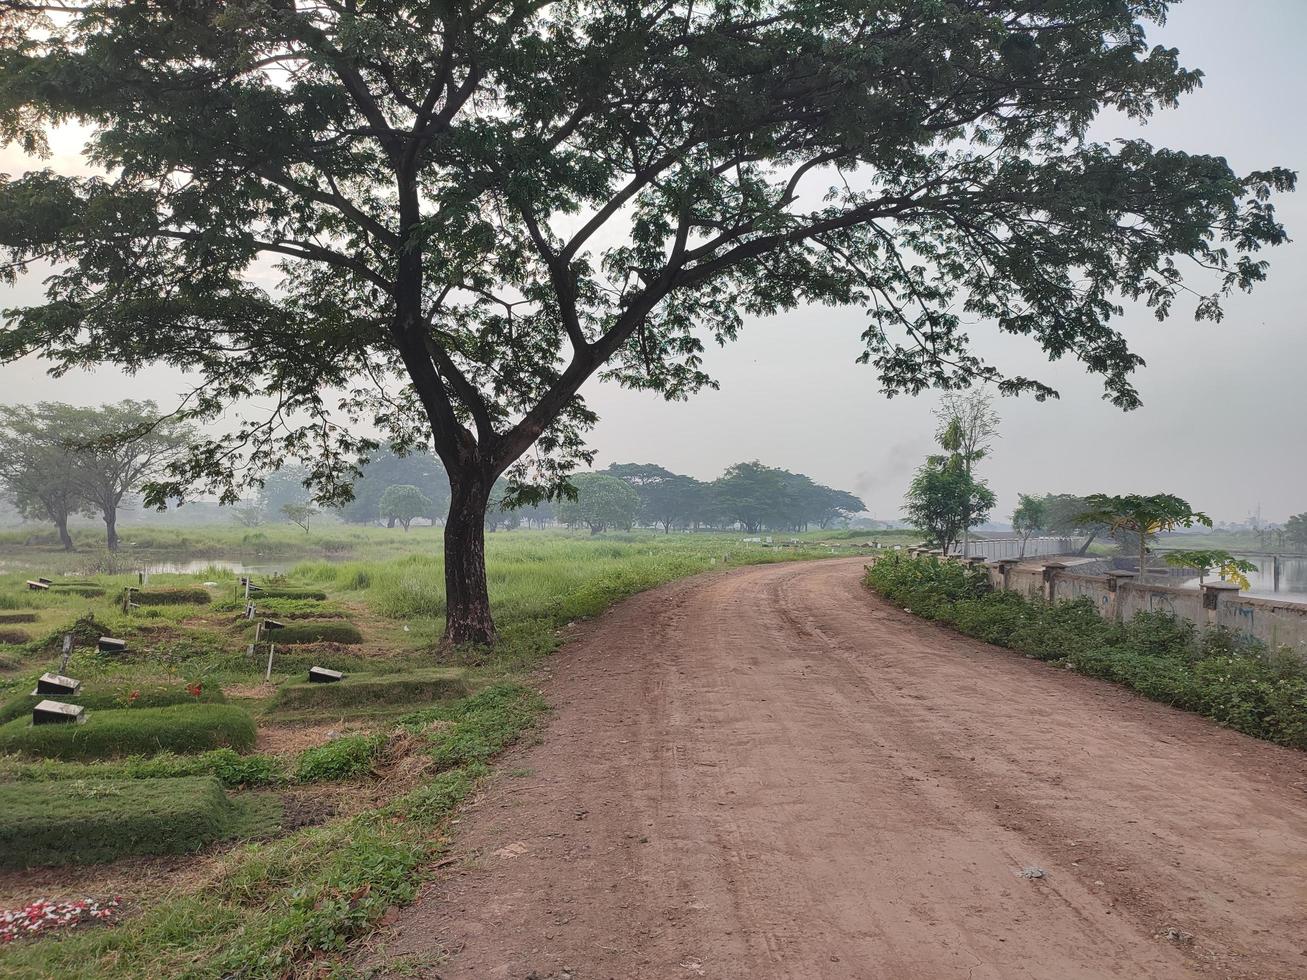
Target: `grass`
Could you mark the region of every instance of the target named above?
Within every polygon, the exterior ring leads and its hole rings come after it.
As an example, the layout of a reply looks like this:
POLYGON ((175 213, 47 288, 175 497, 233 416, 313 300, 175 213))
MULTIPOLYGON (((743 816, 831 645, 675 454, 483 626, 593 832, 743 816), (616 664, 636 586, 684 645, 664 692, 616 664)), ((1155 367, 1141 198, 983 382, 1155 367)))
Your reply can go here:
POLYGON ((0 784, 0 867, 13 869, 45 865, 99 863, 130 855, 190 853, 222 838, 256 835, 274 829, 281 813, 277 801, 270 799, 236 801, 228 798, 219 782, 210 776, 132 781, 83 780, 55 783, 0 784))
POLYGON ((83 687, 75 696, 56 696, 21 694, 0 706, 0 725, 9 722, 16 718, 29 716, 34 705, 48 697, 64 702, 83 705, 90 711, 109 709, 135 709, 191 703, 221 703, 226 700, 220 687, 211 683, 196 682, 188 685, 174 684, 146 684, 96 688, 83 687))
MULTIPOLYGON (((202 888, 172 890, 114 928, 71 933, 57 940, 16 944, 0 960, 0 976, 274 978, 312 970, 324 973, 349 944, 369 931, 388 908, 411 901, 445 846, 447 821, 484 775, 494 756, 532 726, 546 707, 528 675, 560 643, 560 627, 598 614, 617 599, 672 579, 708 569, 828 555, 826 546, 770 547, 725 534, 667 535, 643 533, 598 536, 518 531, 488 535, 488 579, 501 641, 493 650, 466 650, 435 656, 444 611, 438 530, 416 529, 407 536, 378 529, 362 535, 352 561, 309 561, 286 571, 285 587, 326 594, 333 608, 347 609, 369 640, 357 651, 333 653, 328 665, 351 673, 349 681, 313 687, 349 693, 311 696, 355 697, 349 686, 430 671, 473 661, 479 689, 475 693, 386 714, 383 729, 345 737, 287 759, 222 752, 167 754, 94 763, 0 759, 0 783, 36 784, 108 776, 143 780, 209 772, 224 785, 281 785, 303 779, 358 778, 376 765, 374 739, 397 729, 430 758, 426 776, 381 807, 236 848, 225 856, 202 888)), ((91 610, 107 629, 125 633, 143 661, 117 662, 79 650, 68 672, 80 678, 119 682, 149 668, 244 685, 261 678, 260 666, 243 656, 247 633, 229 620, 195 619, 206 607, 160 607, 160 619, 118 616, 104 599, 77 607, 78 615, 91 610)), ((72 614, 68 601, 18 595, 0 575, 0 609, 9 593, 23 610, 38 610, 42 627, 54 636, 72 614)), ((276 659, 277 676, 300 675, 316 658, 294 652, 276 659)), ((152 575, 156 587, 194 585, 197 577, 152 575)), ((118 594, 135 576, 96 575, 118 594)), ((234 577, 204 569, 200 577, 234 589, 234 577)), ((262 615, 273 600, 255 598, 262 615)))
POLYGON ((1150 698, 1206 716, 1249 735, 1307 750, 1307 665, 1292 654, 1269 650, 1259 642, 1218 627, 1199 633, 1190 622, 1161 612, 1140 612, 1127 624, 1104 621, 1090 601, 1084 599, 1052 604, 1011 593, 989 591, 988 578, 957 563, 890 555, 879 558, 867 573, 867 584, 915 614, 943 622, 969 635, 1090 675, 1120 683, 1150 698))
POLYGON ((256 736, 253 720, 243 709, 228 704, 196 704, 162 707, 88 711, 85 723, 34 725, 26 718, 18 718, 0 727, 0 751, 47 758, 81 761, 166 751, 178 753, 200 752, 220 748, 230 748, 240 753, 253 748, 256 736))
POLYGON ((378 704, 393 704, 429 702, 464 696, 469 692, 464 671, 457 668, 431 668, 423 670, 388 674, 348 674, 342 681, 333 683, 296 683, 281 687, 273 704, 279 709, 336 708, 378 704))

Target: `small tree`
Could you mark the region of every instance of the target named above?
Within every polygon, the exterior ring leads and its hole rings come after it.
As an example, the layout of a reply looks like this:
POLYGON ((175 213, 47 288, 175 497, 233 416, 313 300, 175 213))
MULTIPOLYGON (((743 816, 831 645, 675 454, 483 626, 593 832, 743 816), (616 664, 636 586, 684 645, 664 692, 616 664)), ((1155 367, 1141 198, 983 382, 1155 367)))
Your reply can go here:
POLYGON ((1024 558, 1029 537, 1041 532, 1046 526, 1047 518, 1047 507, 1044 499, 1025 494, 1019 494, 1019 502, 1011 517, 1013 529, 1019 536, 1021 541, 1020 557, 1024 558))
POLYGON ((398 522, 407 533, 413 519, 431 514, 432 501, 415 486, 409 485, 395 485, 387 488, 382 494, 379 505, 380 517, 388 521, 398 522))
POLYGON ((932 457, 916 473, 905 499, 905 514, 915 527, 925 532, 947 553, 968 528, 984 522, 996 502, 995 496, 983 482, 975 480, 957 460, 932 457))
POLYGON ((307 503, 286 503, 281 508, 281 513, 294 524, 302 528, 306 534, 309 533, 311 519, 319 513, 316 507, 307 503))
POLYGON ((1289 517, 1284 528, 1287 540, 1294 546, 1307 549, 1307 511, 1289 517))
POLYGON ((232 520, 243 527, 252 528, 260 526, 264 521, 266 514, 264 507, 257 503, 248 503, 234 508, 231 513, 232 520))
POLYGON ((1187 528, 1198 524, 1211 527, 1213 522, 1206 514, 1193 510, 1188 502, 1172 494, 1136 495, 1117 495, 1093 494, 1084 498, 1088 509, 1079 517, 1083 522, 1104 524, 1111 533, 1123 531, 1138 536, 1139 577, 1141 581, 1147 577, 1147 542, 1153 535, 1183 527, 1187 528))
POLYGON ((572 482, 576 489, 576 499, 561 501, 557 509, 559 519, 570 525, 586 524, 593 535, 612 527, 628 527, 634 522, 640 506, 640 499, 635 490, 624 481, 616 477, 600 474, 581 474, 573 478, 572 482))
POLYGON ((1249 589, 1251 584, 1246 574, 1257 570, 1257 566, 1249 561, 1237 558, 1226 551, 1217 549, 1170 552, 1164 555, 1163 560, 1172 567, 1192 569, 1198 573, 1200 585, 1209 572, 1215 569, 1223 581, 1229 581, 1239 585, 1240 589, 1249 589))

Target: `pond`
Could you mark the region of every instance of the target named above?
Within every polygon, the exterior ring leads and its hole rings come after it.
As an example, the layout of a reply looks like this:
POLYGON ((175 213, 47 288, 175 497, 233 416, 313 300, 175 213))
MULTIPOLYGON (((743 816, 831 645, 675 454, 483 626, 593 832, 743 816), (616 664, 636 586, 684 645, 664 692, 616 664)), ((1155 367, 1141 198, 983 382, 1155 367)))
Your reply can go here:
MULTIPOLYGON (((1256 564, 1257 571, 1246 573, 1251 586, 1244 594, 1265 598, 1271 598, 1281 601, 1307 603, 1307 558, 1297 557, 1280 557, 1279 562, 1279 574, 1278 589, 1275 577, 1275 558, 1265 555, 1239 555, 1235 556, 1256 564)), ((1184 586, 1197 588, 1199 583, 1198 577, 1184 581, 1184 586)))

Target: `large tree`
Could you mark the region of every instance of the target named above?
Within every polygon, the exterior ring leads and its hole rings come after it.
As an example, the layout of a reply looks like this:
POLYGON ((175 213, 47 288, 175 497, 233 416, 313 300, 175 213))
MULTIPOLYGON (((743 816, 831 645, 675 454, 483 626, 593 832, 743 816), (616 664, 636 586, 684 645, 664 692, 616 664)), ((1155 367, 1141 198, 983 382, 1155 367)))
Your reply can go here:
POLYGON ((73 447, 76 464, 72 471, 73 484, 91 509, 99 512, 105 525, 107 549, 118 549, 117 517, 125 497, 164 473, 169 464, 178 458, 195 439, 194 428, 175 417, 161 417, 158 405, 152 401, 126 400, 93 408, 68 408, 69 420, 63 434, 66 441, 73 447))
POLYGON ((69 518, 74 514, 86 509, 87 505, 74 480, 74 472, 78 465, 77 457, 66 441, 69 426, 78 411, 71 406, 45 402, 32 406, 0 405, 0 483, 24 519, 50 520, 56 527, 62 546, 67 552, 75 549, 68 527, 69 518))
POLYGON ((80 365, 170 363, 200 380, 184 411, 214 421, 253 396, 259 411, 207 443, 149 494, 155 504, 196 484, 238 500, 245 477, 292 456, 308 465, 321 503, 347 499, 352 463, 374 446, 349 423, 366 419, 399 445, 430 443, 450 474, 451 500, 445 535, 448 639, 493 640, 484 568, 483 517, 495 479, 506 472, 515 497, 561 490, 565 474, 591 457, 581 437, 594 418, 578 393, 594 373, 678 399, 709 383, 700 359, 704 341, 734 339, 744 319, 815 302, 868 309, 862 352, 889 393, 990 379, 1006 393, 1056 394, 1036 378, 1004 376, 970 349, 966 323, 981 320, 1032 339, 1051 357, 1078 357, 1123 408, 1139 403, 1130 373, 1141 363, 1112 324, 1125 299, 1142 300, 1164 317, 1182 291, 1196 291, 1198 316, 1219 317, 1222 295, 1264 278, 1258 249, 1285 239, 1267 196, 1294 183, 1283 169, 1236 175, 1222 157, 1087 139, 1090 124, 1105 109, 1142 119, 1200 83, 1170 49, 1149 46, 1144 29, 1165 17, 1166 0, 719 0, 713 4, 506 0, 459 4, 421 0, 276 0, 183 4, 162 0, 0 1, 0 136, 39 152, 51 123, 84 123, 99 177, 66 176, 39 169, 0 184, 0 238, 11 272, 53 263, 44 301, 13 312, 0 341, 0 361, 38 352, 62 370, 80 365), (282 281, 268 291, 250 274, 274 262, 282 281), (1181 283, 1184 264, 1211 275, 1181 283))
POLYGON ((557 508, 558 519, 569 524, 585 524, 593 535, 610 528, 628 528, 635 522, 640 506, 640 499, 634 488, 619 478, 601 473, 584 473, 574 477, 576 493, 574 498, 561 501, 557 508))

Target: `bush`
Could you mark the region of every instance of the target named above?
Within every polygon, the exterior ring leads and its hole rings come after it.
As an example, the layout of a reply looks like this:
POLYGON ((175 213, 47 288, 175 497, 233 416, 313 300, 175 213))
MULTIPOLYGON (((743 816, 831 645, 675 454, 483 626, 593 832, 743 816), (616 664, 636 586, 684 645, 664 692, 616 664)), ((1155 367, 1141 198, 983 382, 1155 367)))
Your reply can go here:
POLYGON ((427 702, 465 696, 469 691, 461 670, 454 668, 434 668, 428 670, 391 674, 355 674, 333 683, 297 683, 284 686, 279 690, 275 703, 277 707, 294 709, 324 707, 336 708, 372 704, 399 704, 409 702, 427 702))
POLYGON ((0 784, 0 867, 11 868, 109 861, 127 855, 190 853, 224 837, 240 836, 268 826, 275 801, 254 805, 229 799, 216 778, 203 776, 134 781, 82 780, 68 782, 0 784))
POLYGON ((225 747, 243 753, 253 748, 256 736, 255 726, 249 714, 240 708, 224 704, 196 704, 151 708, 88 711, 87 720, 82 724, 33 725, 28 718, 16 719, 0 727, 0 752, 20 752, 27 755, 72 760, 86 760, 135 755, 150 755, 164 751, 189 754, 225 747))
POLYGON ((344 779, 362 775, 370 771, 386 740, 384 736, 373 734, 360 734, 339 737, 322 745, 309 748, 300 753, 297 760, 295 778, 300 782, 313 782, 344 779))
POLYGON ((1010 593, 988 593, 976 574, 955 563, 891 555, 880 558, 868 571, 866 583, 912 612, 944 622, 970 635, 1041 659, 1063 663, 1082 673, 1121 683, 1152 699, 1203 714, 1231 728, 1286 745, 1307 748, 1307 665, 1296 657, 1269 651, 1255 639, 1219 628, 1200 633, 1191 622, 1163 612, 1141 612, 1123 626, 1104 621, 1087 599, 1051 604, 1010 593))
POLYGON ((149 685, 127 686, 100 689, 83 687, 76 696, 21 695, 0 706, 0 724, 29 715, 36 703, 49 697, 63 702, 84 705, 88 710, 137 709, 191 703, 225 703, 225 697, 220 687, 213 682, 196 682, 188 685, 149 685))
POLYGON ((325 621, 323 622, 298 622, 267 634, 264 637, 279 645, 292 645, 322 642, 330 642, 342 644, 356 644, 362 642, 363 637, 357 627, 350 623, 339 621, 325 621))
POLYGON ((196 604, 207 604, 211 602, 211 595, 205 588, 167 588, 161 589, 137 590, 132 595, 132 600, 139 605, 146 606, 196 604))

